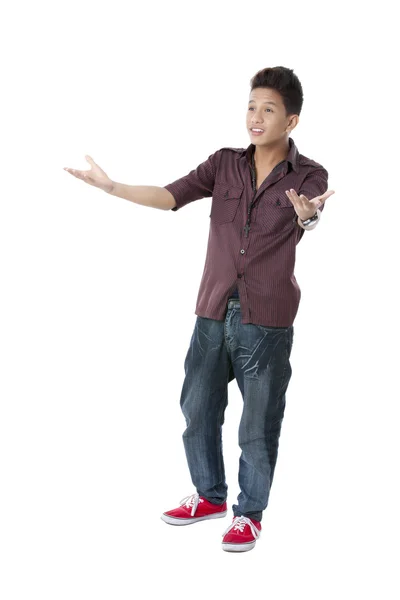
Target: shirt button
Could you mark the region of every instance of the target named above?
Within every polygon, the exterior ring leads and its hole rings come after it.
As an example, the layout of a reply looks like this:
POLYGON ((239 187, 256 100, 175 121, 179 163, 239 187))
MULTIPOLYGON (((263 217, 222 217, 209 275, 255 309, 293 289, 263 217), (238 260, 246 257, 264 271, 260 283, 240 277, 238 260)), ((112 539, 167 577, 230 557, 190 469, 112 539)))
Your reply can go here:
POLYGON ((240 251, 241 254, 244 254, 245 252, 244 248, 243 250, 242 248, 240 251))
POLYGON ((241 276, 243 275, 239 274, 237 276, 239 279, 243 277, 241 276))

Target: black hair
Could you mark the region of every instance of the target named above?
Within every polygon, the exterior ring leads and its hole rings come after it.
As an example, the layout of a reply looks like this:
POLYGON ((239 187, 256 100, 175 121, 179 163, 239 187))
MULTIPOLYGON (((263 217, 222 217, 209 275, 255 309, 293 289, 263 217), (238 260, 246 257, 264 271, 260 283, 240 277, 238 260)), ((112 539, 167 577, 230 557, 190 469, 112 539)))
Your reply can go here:
POLYGON ((298 77, 294 74, 293 70, 282 66, 268 67, 257 72, 250 80, 251 91, 256 88, 270 88, 276 90, 281 96, 286 112, 286 117, 293 114, 300 115, 303 102, 303 93, 302 86, 298 77))

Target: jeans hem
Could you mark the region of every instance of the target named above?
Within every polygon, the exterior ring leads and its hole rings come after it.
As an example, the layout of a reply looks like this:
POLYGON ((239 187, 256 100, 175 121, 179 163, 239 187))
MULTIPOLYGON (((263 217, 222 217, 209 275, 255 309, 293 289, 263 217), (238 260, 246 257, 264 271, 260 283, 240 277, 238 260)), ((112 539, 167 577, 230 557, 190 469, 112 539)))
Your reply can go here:
POLYGON ((247 514, 240 511, 234 509, 233 511, 234 517, 238 517, 243 516, 254 520, 260 522, 262 521, 262 513, 249 513, 247 514))

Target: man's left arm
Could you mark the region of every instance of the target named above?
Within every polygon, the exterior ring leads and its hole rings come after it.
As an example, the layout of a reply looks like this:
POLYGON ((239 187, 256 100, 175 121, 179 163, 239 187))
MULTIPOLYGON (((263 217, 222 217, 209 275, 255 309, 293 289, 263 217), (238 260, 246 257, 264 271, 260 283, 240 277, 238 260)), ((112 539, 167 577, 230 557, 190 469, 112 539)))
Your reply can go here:
POLYGON ((324 208, 324 204, 327 198, 335 192, 332 190, 327 191, 328 185, 328 173, 325 168, 321 167, 312 170, 306 177, 302 184, 299 195, 293 189, 286 191, 287 197, 291 200, 296 212, 298 216, 297 223, 302 229, 309 230, 314 229, 317 225, 320 219, 313 223, 307 226, 303 225, 302 221, 312 217, 316 213, 320 216, 324 208))

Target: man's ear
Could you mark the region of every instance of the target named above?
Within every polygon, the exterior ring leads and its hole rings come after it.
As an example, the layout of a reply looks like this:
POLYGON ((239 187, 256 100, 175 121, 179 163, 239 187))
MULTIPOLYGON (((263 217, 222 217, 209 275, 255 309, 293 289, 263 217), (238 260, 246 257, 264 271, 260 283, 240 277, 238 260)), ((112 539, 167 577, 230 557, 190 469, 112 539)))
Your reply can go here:
POLYGON ((293 115, 290 117, 290 121, 287 127, 289 133, 296 127, 299 121, 299 116, 297 115, 293 115))

